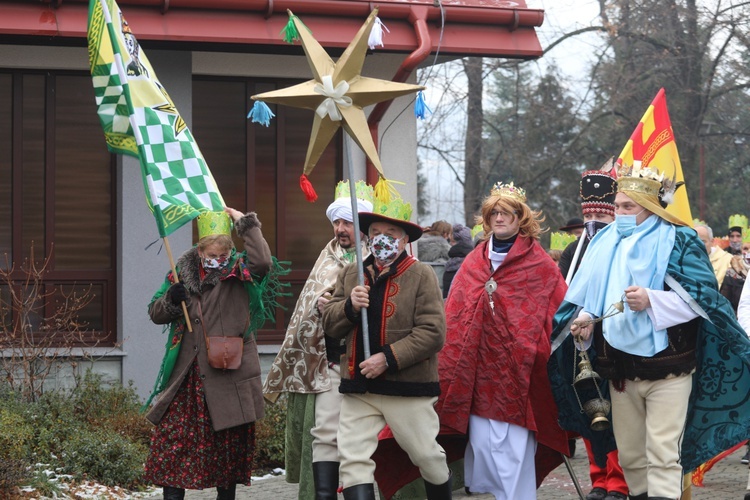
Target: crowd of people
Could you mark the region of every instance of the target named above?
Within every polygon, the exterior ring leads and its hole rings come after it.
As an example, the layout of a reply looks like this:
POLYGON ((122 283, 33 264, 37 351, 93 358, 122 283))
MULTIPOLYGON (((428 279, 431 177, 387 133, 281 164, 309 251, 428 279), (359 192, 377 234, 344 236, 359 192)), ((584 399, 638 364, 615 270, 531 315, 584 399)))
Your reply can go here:
POLYGON ((233 500, 235 484, 249 483, 254 445, 254 422, 263 416, 264 399, 271 404, 283 393, 288 397, 286 436, 287 481, 299 483, 299 498, 322 500, 375 500, 376 488, 388 499, 400 491, 400 498, 451 499, 454 488, 510 500, 532 500, 545 476, 571 454, 571 440, 582 436, 590 464, 591 487, 586 500, 682 499, 692 469, 750 437, 750 294, 746 279, 750 254, 746 216, 732 216, 725 249, 705 222, 681 220, 667 208, 675 188, 654 168, 608 166, 584 172, 580 180, 581 214, 552 234, 549 250, 540 243, 546 217, 529 206, 524 189, 511 183, 496 183, 484 199, 474 228, 439 220, 426 229, 411 222, 411 206, 399 198, 381 201, 365 182, 357 182, 353 202, 347 180, 339 184, 326 211, 334 236, 321 252, 296 302, 283 343, 262 386, 253 333, 265 316, 275 266, 256 215, 231 209, 199 223, 199 244, 182 256, 148 308, 154 322, 169 326, 171 335, 148 417, 155 426, 146 472, 149 480, 164 487, 165 499, 181 499, 186 488, 218 487, 218 499, 233 500), (242 338, 239 368, 216 367, 211 360, 211 337, 242 338), (230 236, 232 224, 245 245, 238 253, 230 236))

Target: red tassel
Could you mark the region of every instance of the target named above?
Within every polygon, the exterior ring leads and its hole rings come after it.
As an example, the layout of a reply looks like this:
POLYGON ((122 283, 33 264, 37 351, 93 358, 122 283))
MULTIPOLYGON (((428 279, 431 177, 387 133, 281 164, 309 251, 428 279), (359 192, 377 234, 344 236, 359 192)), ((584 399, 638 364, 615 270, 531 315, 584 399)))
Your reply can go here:
POLYGON ((300 187, 305 195, 308 202, 314 202, 319 198, 314 188, 306 175, 302 174, 300 178, 300 187))

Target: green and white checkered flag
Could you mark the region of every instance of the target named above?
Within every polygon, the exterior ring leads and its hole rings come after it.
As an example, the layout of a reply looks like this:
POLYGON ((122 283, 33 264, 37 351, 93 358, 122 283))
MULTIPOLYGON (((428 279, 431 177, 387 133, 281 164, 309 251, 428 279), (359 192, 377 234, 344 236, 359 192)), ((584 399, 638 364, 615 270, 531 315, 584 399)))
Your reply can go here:
POLYGON ((191 133, 168 94, 157 78, 147 58, 114 0, 90 0, 88 31, 89 62, 96 96, 97 110, 109 151, 139 157, 149 207, 155 216, 160 236, 164 237, 205 211, 222 211, 225 205, 214 179, 191 133))

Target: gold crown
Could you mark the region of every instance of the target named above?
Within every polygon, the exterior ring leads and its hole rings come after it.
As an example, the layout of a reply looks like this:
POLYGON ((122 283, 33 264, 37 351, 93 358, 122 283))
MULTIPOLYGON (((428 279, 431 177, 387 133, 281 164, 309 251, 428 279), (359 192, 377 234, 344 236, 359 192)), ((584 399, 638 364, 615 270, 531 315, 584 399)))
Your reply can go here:
POLYGON ((652 179, 637 177, 620 177, 618 180, 618 192, 636 192, 641 193, 647 196, 654 197, 654 200, 658 201, 659 197, 659 192, 661 188, 661 183, 652 179))
POLYGON ((624 164, 619 167, 617 172, 619 177, 628 177, 649 179, 657 182, 662 183, 664 179, 664 174, 659 173, 658 169, 650 167, 642 168, 640 161, 636 161, 632 167, 624 164))
POLYGON ((206 211, 196 218, 199 239, 212 235, 222 234, 231 236, 232 223, 229 215, 225 212, 206 211))
POLYGON ((525 190, 521 188, 516 186, 515 187, 512 181, 508 184, 498 182, 493 185, 489 195, 496 196, 504 196, 513 198, 518 201, 524 203, 526 202, 526 194, 525 190))
POLYGON ((577 237, 573 234, 565 232, 551 232, 550 250, 564 250, 571 243, 577 240, 577 237))
POLYGON ((743 233, 747 229, 748 225, 748 219, 746 216, 739 214, 734 214, 729 217, 728 224, 728 228, 739 227, 743 229, 743 233))

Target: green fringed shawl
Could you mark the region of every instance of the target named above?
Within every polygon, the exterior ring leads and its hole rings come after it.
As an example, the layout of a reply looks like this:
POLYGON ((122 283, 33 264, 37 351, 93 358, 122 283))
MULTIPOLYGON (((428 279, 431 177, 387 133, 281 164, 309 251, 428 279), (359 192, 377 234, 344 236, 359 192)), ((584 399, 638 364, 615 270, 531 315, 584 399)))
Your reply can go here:
MULTIPOLYGON (((249 298, 250 323, 245 334, 245 339, 252 333, 257 339, 257 331, 267 321, 275 319, 275 311, 277 307, 285 308, 278 302, 279 297, 290 296, 290 292, 282 292, 291 284, 280 281, 280 278, 290 273, 290 262, 279 261, 273 256, 271 269, 261 278, 250 275, 244 253, 238 253, 234 251, 226 271, 227 275, 233 272, 236 265, 238 276, 243 282, 249 298)), ((165 347, 165 353, 154 386, 148 399, 140 410, 144 411, 147 409, 155 396, 165 389, 175 365, 179 354, 182 336, 186 327, 184 315, 165 327, 163 331, 170 330, 165 347)), ((149 305, 164 295, 173 283, 170 279, 171 271, 162 285, 152 298, 149 305)))

